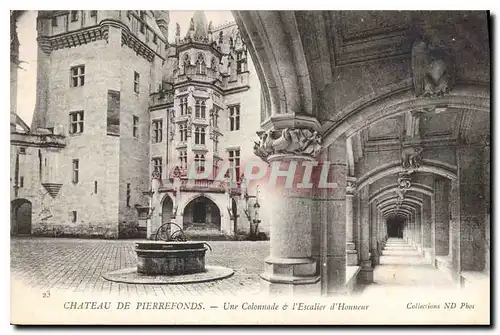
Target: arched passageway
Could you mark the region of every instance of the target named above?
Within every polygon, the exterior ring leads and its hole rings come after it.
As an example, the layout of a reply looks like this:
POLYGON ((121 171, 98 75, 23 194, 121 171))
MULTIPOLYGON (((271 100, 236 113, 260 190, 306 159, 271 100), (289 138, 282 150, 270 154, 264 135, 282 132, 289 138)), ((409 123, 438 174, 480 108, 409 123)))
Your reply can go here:
POLYGON ((387 219, 387 234, 388 238, 403 238, 404 220, 405 219, 399 216, 392 216, 387 219))
POLYGON ((162 205, 162 224, 165 223, 169 222, 173 219, 176 219, 172 217, 173 213, 173 202, 171 198, 167 195, 166 195, 162 205))
POLYGON ((31 235, 32 211, 32 205, 30 201, 25 199, 17 199, 12 201, 11 202, 11 235, 31 235))
POLYGON ((335 175, 335 188, 324 190, 318 198, 290 190, 277 194, 272 206, 270 258, 266 260, 266 272, 260 276, 266 289, 294 292, 298 282, 326 295, 343 290, 350 281, 349 275, 355 273, 359 282, 370 284, 377 278, 374 270, 385 261, 387 243, 401 243, 431 270, 443 263, 456 282, 467 272, 488 273, 489 251, 487 245, 489 194, 489 114, 490 110, 488 25, 485 13, 401 12, 388 18, 381 13, 340 11, 262 12, 235 11, 235 17, 255 64, 262 87, 261 140, 255 147, 256 154, 268 163, 278 162, 323 161, 334 162, 328 173, 335 175), (389 35, 380 28, 380 23, 393 19, 401 29, 396 48, 386 49, 389 35), (430 85, 426 78, 437 68, 443 70, 438 74, 439 87, 430 85), (432 45, 438 55, 435 59, 421 51, 432 45), (444 196, 443 180, 452 185, 449 198, 444 196), (468 71, 458 71, 459 64, 467 64, 468 71), (299 279, 293 273, 302 273, 299 279))
POLYGON ((218 206, 210 199, 204 196, 200 196, 189 202, 186 206, 183 213, 183 229, 187 231, 194 230, 200 230, 204 231, 209 230, 221 230, 221 215, 218 206))

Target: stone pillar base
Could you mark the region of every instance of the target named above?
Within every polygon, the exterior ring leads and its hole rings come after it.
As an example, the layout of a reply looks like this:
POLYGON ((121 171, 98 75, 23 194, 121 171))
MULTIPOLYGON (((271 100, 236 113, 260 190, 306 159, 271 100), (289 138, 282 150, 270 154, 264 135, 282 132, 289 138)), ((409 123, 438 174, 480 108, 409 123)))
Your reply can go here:
POLYGON ((371 261, 362 261, 361 268, 358 275, 359 281, 360 283, 367 284, 373 283, 373 269, 371 265, 371 261))
POLYGON ((347 266, 359 265, 358 264, 358 254, 356 249, 355 251, 355 244, 352 242, 347 242, 346 247, 346 262, 347 266))
POLYGON ((356 250, 347 250, 346 253, 346 260, 347 266, 354 266, 358 265, 358 254, 356 250))
POLYGON ((261 279, 261 290, 273 294, 305 294, 314 292, 321 293, 320 275, 316 275, 316 260, 308 258, 280 258, 268 257, 265 261, 265 272, 260 275, 261 279))
POLYGON ((434 262, 433 249, 431 248, 424 248, 423 250, 423 254, 424 258, 429 264, 433 264, 434 266, 434 262))
POLYGON ((370 254, 371 254, 370 258, 372 266, 375 267, 373 266, 379 265, 380 256, 378 251, 377 249, 373 249, 370 254))

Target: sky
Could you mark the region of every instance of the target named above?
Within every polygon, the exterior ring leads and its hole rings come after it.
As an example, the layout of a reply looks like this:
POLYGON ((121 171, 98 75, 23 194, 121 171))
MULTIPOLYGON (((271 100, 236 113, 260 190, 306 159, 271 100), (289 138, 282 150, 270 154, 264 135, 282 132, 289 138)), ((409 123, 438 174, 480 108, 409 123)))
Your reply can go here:
MULTIPOLYGON (((36 98, 36 69, 37 57, 36 34, 36 21, 37 11, 28 11, 22 16, 18 22, 18 35, 20 43, 20 58, 23 62, 18 72, 17 114, 30 126, 35 106, 36 98)), ((170 11, 169 37, 169 41, 173 42, 175 38, 175 31, 176 23, 179 23, 181 30, 181 38, 186 35, 190 20, 195 11, 170 11)), ((230 11, 208 11, 204 11, 209 23, 211 20, 214 27, 224 23, 234 21, 234 19, 230 11)))

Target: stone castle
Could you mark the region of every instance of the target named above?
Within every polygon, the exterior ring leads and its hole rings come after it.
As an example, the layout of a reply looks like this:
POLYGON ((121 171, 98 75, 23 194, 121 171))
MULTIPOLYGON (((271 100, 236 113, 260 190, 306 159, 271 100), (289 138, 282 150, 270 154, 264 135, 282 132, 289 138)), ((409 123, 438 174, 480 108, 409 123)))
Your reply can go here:
MULTIPOLYGON (((39 11, 37 21, 37 73, 36 104, 31 128, 17 116, 15 99, 11 99, 11 235, 102 237, 106 238, 153 237, 158 228, 166 222, 175 222, 192 238, 225 238, 259 233, 257 190, 246 190, 240 167, 243 161, 253 159, 253 146, 260 120, 254 116, 260 112, 260 85, 249 54, 235 23, 214 27, 203 12, 195 12, 185 35, 181 37, 180 26, 176 26, 175 41, 168 42, 169 13, 165 11, 108 11, 82 10, 78 11, 39 11), (214 172, 191 183, 188 177, 190 167, 199 173, 214 172), (215 173, 228 165, 225 183, 214 181, 215 173)), ((18 53, 19 43, 17 39, 14 12, 11 16, 11 98, 16 96, 18 53)))

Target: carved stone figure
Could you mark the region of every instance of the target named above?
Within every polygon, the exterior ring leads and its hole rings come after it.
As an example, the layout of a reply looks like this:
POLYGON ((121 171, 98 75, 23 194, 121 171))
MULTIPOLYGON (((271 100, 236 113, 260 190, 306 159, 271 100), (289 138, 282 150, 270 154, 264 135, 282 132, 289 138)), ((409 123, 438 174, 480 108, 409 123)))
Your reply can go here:
POLYGON ((404 147, 406 148, 402 148, 401 155, 401 162, 403 169, 407 170, 410 169, 418 169, 421 163, 421 153, 424 149, 421 147, 404 147))
POLYGON ((176 36, 180 36, 180 27, 179 23, 176 23, 176 36))
POLYGON ((257 133, 262 140, 259 142, 255 142, 254 149, 255 154, 265 160, 267 160, 267 157, 273 154, 288 154, 301 155, 313 157, 317 156, 322 148, 321 143, 321 138, 317 131, 312 131, 308 129, 292 128, 285 128, 280 131, 278 130, 269 130, 266 132, 259 132, 257 133))
POLYGON ((411 186, 411 177, 409 173, 400 173, 398 180, 398 188, 401 190, 408 191, 411 186))
POLYGON ((433 96, 441 96, 449 91, 451 83, 451 76, 449 70, 449 64, 447 64, 444 53, 433 44, 424 39, 417 39, 414 43, 412 49, 412 68, 413 82, 416 96, 418 97, 422 96, 426 97, 433 96))

